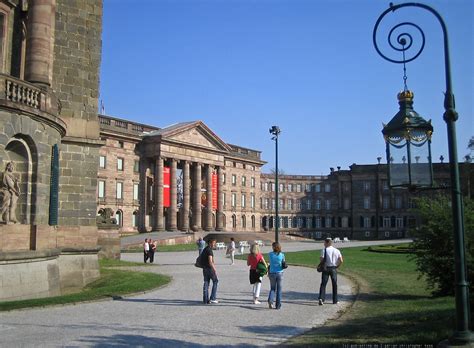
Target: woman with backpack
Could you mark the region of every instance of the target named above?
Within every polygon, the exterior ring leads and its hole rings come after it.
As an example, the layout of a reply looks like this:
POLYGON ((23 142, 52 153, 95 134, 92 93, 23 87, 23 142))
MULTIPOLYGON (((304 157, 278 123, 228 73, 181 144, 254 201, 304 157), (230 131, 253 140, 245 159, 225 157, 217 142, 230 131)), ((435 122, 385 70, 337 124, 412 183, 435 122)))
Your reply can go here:
POLYGON ((247 259, 247 265, 250 266, 249 280, 253 287, 252 294, 253 292, 253 304, 261 304, 258 300, 260 294, 262 277, 266 274, 266 271, 268 267, 266 262, 261 253, 257 244, 252 244, 250 248, 250 253, 247 259))

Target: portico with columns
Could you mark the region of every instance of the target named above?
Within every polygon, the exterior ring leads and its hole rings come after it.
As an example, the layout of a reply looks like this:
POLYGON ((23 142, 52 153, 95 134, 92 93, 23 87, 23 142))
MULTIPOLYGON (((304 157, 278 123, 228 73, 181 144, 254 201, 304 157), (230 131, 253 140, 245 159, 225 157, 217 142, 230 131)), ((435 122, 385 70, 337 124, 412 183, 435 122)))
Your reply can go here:
POLYGON ((221 191, 223 183, 222 179, 225 166, 225 157, 231 150, 229 146, 216 135, 202 121, 195 121, 176 124, 144 135, 138 148, 140 153, 140 175, 142 186, 140 198, 140 211, 138 224, 141 231, 179 231, 188 232, 222 230, 223 203, 221 191))

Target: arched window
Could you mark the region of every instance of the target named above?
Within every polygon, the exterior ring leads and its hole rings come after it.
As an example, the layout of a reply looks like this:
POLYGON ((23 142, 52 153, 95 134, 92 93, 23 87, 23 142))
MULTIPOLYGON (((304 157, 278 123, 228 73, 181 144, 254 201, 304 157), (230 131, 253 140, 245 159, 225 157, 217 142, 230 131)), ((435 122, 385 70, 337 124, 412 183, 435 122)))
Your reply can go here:
POLYGON ((234 228, 235 230, 236 226, 236 216, 234 213, 232 216, 232 228, 234 228))
POLYGON ((116 213, 115 218, 116 216, 117 224, 120 227, 124 226, 123 225, 123 212, 120 210, 119 209, 116 213))
POLYGON ((254 215, 252 215, 251 218, 251 225, 252 229, 255 229, 256 225, 256 220, 254 215))
POLYGON ((138 210, 137 210, 133 212, 132 219, 132 227, 138 227, 138 210))
POLYGON ((247 216, 243 215, 241 217, 241 225, 244 230, 246 227, 246 217, 247 216))

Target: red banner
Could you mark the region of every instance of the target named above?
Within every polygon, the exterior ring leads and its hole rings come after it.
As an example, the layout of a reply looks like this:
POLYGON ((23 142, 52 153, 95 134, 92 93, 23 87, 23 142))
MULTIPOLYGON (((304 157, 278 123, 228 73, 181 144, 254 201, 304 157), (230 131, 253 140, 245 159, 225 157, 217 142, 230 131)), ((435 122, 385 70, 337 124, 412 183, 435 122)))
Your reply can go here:
POLYGON ((218 192, 218 175, 214 173, 212 175, 212 208, 213 210, 217 210, 218 192))
POLYGON ((163 170, 163 207, 170 207, 170 168, 168 167, 164 167, 163 170))

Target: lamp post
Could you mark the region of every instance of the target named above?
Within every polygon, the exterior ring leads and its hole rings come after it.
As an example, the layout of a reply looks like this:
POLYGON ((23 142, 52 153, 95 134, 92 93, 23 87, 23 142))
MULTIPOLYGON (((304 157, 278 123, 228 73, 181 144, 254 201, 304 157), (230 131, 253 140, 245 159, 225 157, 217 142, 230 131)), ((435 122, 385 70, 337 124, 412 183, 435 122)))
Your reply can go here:
POLYGON ((273 135, 272 140, 275 140, 275 242, 279 242, 279 213, 278 215, 279 207, 279 198, 278 169, 278 137, 281 132, 280 128, 277 126, 273 126, 269 129, 269 133, 273 135))
MULTIPOLYGON (((469 290, 466 273, 467 273, 464 240, 464 222, 462 201, 459 176, 455 123, 458 118, 454 103, 454 96, 452 90, 448 39, 446 26, 440 14, 431 7, 423 4, 410 2, 396 5, 390 4, 389 8, 380 15, 374 27, 373 34, 373 41, 375 48, 380 56, 393 63, 400 63, 404 64, 417 58, 424 49, 425 39, 424 33, 418 25, 410 22, 404 22, 394 26, 389 32, 388 41, 391 48, 403 54, 403 60, 394 60, 384 55, 380 50, 377 44, 377 30, 381 21, 385 15, 405 7, 415 7, 430 11, 438 20, 443 30, 446 89, 444 103, 445 111, 443 117, 447 125, 448 145, 450 166, 454 243, 455 273, 456 328, 449 342, 455 344, 467 344, 474 341, 473 335, 469 329, 470 319, 469 290), (406 54, 413 44, 413 38, 407 31, 398 35, 395 45, 392 41, 392 34, 401 27, 408 28, 415 28, 421 36, 422 40, 421 46, 412 56, 407 58, 406 54)), ((410 182, 412 188, 416 188, 416 183, 410 182)), ((431 168, 431 155, 428 159, 431 168)), ((390 156, 388 160, 390 171, 390 156)))

